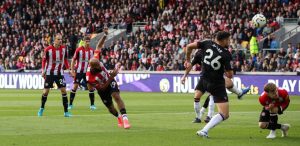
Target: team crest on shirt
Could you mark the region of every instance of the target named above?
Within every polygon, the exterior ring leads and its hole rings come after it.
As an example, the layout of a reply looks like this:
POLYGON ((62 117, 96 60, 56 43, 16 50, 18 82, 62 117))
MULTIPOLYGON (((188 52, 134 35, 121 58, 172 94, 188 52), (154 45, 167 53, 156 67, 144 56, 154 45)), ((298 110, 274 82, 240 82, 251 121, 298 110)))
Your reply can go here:
POLYGON ((107 100, 103 100, 103 103, 107 103, 107 100))
POLYGON ((50 84, 46 83, 44 84, 47 86, 50 84))
POLYGON ((279 102, 283 102, 285 100, 281 97, 278 98, 279 102))
POLYGON ((261 116, 265 116, 266 115, 264 111, 263 113, 262 111, 261 116))

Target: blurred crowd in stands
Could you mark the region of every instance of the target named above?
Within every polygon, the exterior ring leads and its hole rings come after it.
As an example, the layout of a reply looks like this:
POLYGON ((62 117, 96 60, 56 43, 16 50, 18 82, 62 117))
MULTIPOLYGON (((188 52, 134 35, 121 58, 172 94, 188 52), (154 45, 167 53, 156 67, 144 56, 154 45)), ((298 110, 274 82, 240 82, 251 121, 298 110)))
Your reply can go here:
MULTIPOLYGON (((271 34, 284 24, 284 18, 300 18, 300 0, 226 0, 220 1, 212 0, 118 0, 2 0, 0 6, 0 72, 7 70, 41 70, 41 62, 44 48, 51 44, 56 33, 62 33, 63 41, 69 51, 69 58, 71 58, 81 38, 85 35, 100 33, 105 25, 115 29, 126 29, 127 36, 102 49, 102 61, 108 69, 114 68, 116 64, 121 64, 122 70, 155 71, 172 71, 185 70, 183 65, 185 57, 182 49, 189 43, 205 39, 212 39, 216 32, 222 30, 230 32, 232 36, 232 41, 229 50, 233 56, 233 65, 235 70, 243 72, 250 71, 274 71, 279 72, 286 71, 291 72, 300 71, 300 42, 291 42, 287 48, 279 48, 279 41, 271 34), (258 13, 263 13, 269 22, 264 28, 253 30, 250 22, 252 17, 258 13), (249 52, 249 42, 254 32, 258 34, 257 41, 263 40, 263 47, 259 47, 259 53, 252 56, 249 52), (143 27, 133 29, 134 23, 139 22, 145 23, 143 27), (273 48, 264 52, 263 48, 273 48)), ((200 66, 195 66, 194 70, 201 70, 200 66)))

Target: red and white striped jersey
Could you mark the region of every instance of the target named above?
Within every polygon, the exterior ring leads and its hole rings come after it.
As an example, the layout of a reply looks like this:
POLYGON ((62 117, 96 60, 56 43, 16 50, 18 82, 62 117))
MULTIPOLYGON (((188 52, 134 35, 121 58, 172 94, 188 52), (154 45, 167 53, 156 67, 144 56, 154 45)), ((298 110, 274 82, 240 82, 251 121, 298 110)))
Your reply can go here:
POLYGON ((65 66, 67 70, 69 67, 69 66, 67 58, 67 51, 65 47, 66 46, 61 46, 57 48, 51 45, 44 49, 44 54, 42 62, 42 69, 45 73, 46 71, 46 75, 63 75, 63 67, 65 66))
POLYGON ((90 73, 90 67, 88 67, 88 69, 86 73, 86 79, 88 83, 93 84, 103 84, 108 80, 110 76, 109 73, 102 63, 100 63, 101 69, 102 71, 101 72, 94 75, 90 73))
POLYGON ((73 58, 76 62, 75 69, 77 74, 78 73, 86 73, 87 71, 89 61, 94 55, 94 50, 91 48, 85 49, 84 47, 81 47, 77 48, 74 54, 73 58))

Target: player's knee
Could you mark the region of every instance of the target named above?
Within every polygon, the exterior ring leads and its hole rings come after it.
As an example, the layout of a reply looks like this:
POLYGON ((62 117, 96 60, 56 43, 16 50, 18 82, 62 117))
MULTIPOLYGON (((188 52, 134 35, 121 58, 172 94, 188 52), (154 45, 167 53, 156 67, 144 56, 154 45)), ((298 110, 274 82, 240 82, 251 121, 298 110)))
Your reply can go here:
POLYGON ((78 88, 79 84, 74 84, 73 89, 74 90, 76 91, 78 88))
POLYGON ((268 125, 267 123, 263 122, 259 122, 259 127, 262 129, 266 129, 268 125))
POLYGON ((223 120, 225 120, 229 119, 229 114, 224 114, 223 116, 223 120))
POLYGON ((277 107, 275 108, 271 108, 270 110, 270 114, 278 114, 278 108, 277 107))
POLYGON ((61 94, 67 94, 66 90, 61 90, 61 94))
POLYGON ((195 90, 194 100, 195 99, 199 99, 199 101, 202 95, 202 92, 198 90, 195 90))
POLYGON ((227 120, 229 118, 229 114, 225 113, 218 113, 222 116, 223 120, 227 120))
POLYGON ((43 92, 43 94, 44 96, 48 96, 49 92, 49 90, 45 89, 43 92))

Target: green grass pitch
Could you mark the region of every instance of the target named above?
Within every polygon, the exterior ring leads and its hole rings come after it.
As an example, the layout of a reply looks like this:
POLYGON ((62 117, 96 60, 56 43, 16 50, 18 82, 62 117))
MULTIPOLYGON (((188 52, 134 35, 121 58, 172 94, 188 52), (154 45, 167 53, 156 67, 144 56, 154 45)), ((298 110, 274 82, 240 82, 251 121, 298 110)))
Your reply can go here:
MULTIPOLYGON (((236 95, 230 95, 230 118, 213 129, 209 133, 210 139, 206 139, 196 136, 196 131, 204 126, 204 123, 198 124, 191 123, 194 117, 193 106, 193 94, 148 93, 140 93, 122 92, 121 95, 125 102, 129 118, 132 128, 128 130, 122 129, 117 127, 117 119, 110 115, 97 95, 95 103, 98 109, 94 112, 89 110, 88 91, 78 91, 74 103, 74 108, 71 112, 73 116, 70 118, 63 117, 63 110, 60 92, 56 90, 51 90, 48 99, 43 117, 37 117, 37 112, 40 105, 41 90, 6 90, 0 89, 0 146, 88 146, 176 146, 201 146, 199 145, 233 146, 252 145, 263 146, 267 145, 278 146, 300 145, 300 96, 291 96, 291 103, 285 114, 279 117, 279 123, 290 123, 292 127, 289 132, 289 136, 285 138, 281 138, 281 131, 277 129, 277 138, 273 140, 265 138, 269 131, 258 129, 258 119, 261 107, 256 96, 246 95, 243 100, 237 100, 236 95)), ((204 99, 200 101, 203 103, 204 99)))

